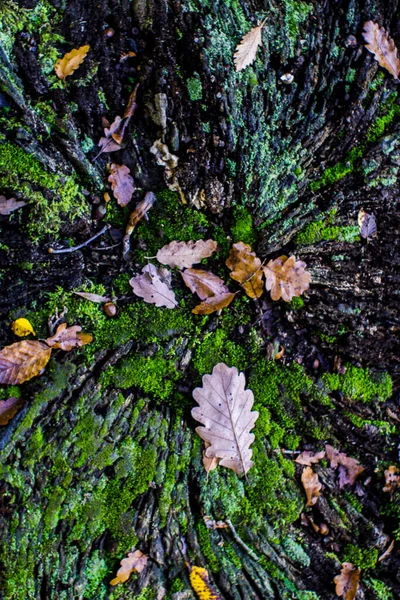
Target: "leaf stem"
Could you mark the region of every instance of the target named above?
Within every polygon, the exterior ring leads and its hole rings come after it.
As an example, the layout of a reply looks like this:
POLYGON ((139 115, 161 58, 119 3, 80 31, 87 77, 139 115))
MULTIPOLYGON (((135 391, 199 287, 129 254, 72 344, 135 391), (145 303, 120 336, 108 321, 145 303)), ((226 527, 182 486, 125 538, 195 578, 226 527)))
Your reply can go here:
POLYGON ((96 234, 84 242, 76 246, 64 249, 56 250, 51 247, 47 249, 50 254, 55 254, 70 253, 80 249, 86 246, 96 239, 102 235, 111 228, 111 224, 107 224, 96 234))

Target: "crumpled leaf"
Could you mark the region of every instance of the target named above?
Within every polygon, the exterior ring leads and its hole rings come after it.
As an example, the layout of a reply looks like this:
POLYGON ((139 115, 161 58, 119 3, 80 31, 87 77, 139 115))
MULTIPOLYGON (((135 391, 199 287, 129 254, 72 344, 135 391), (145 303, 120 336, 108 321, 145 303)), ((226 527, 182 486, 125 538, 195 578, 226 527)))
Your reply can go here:
POLYGON ((136 551, 128 553, 128 557, 121 560, 121 566, 118 571, 116 577, 110 581, 110 584, 114 586, 120 583, 127 581, 133 571, 140 573, 143 571, 147 564, 148 560, 148 556, 143 553, 139 550, 134 550, 136 551))
POLYGON ((123 241, 123 254, 124 258, 128 259, 129 254, 130 250, 130 237, 136 226, 142 218, 148 219, 147 214, 148 210, 152 207, 156 200, 156 195, 152 192, 146 192, 144 200, 140 201, 134 210, 130 213, 127 224, 123 241))
POLYGON ((75 294, 89 301, 96 303, 103 303, 110 302, 111 298, 92 293, 80 292, 72 292, 75 294))
POLYGON ((383 492, 388 492, 392 494, 396 488, 400 486, 400 478, 399 471, 397 467, 392 465, 387 468, 384 473, 385 477, 385 485, 383 488, 383 492))
POLYGON ((59 348, 65 351, 69 351, 87 344, 93 340, 92 336, 89 334, 81 332, 82 328, 78 326, 67 327, 67 323, 61 323, 58 327, 54 335, 46 339, 46 344, 52 348, 57 349, 59 348))
POLYGON ((304 468, 302 473, 301 480, 306 494, 307 500, 306 506, 310 507, 316 504, 317 500, 321 493, 322 486, 318 478, 318 474, 313 472, 313 470, 308 466, 304 468))
POLYGON ((400 72, 400 60, 398 56, 398 52, 394 42, 389 36, 385 29, 372 21, 367 21, 364 25, 363 38, 367 42, 366 47, 373 55, 380 65, 387 70, 397 79, 398 79, 400 72))
POLYGON ((334 582, 336 586, 336 593, 338 596, 342 596, 343 600, 353 600, 356 596, 358 588, 360 576, 360 569, 356 567, 351 563, 346 562, 342 564, 342 568, 341 573, 334 578, 334 582))
POLYGON ((219 310, 229 305, 236 295, 230 292, 222 279, 212 273, 199 269, 187 269, 181 273, 186 286, 190 288, 193 293, 196 293, 203 302, 197 306, 191 311, 195 314, 205 315, 219 310))
POLYGON ((311 451, 304 451, 299 454, 299 455, 295 460, 294 462, 307 466, 310 466, 317 463, 322 459, 325 457, 325 451, 321 451, 315 453, 311 451))
POLYGON ((139 83, 137 83, 134 89, 129 98, 127 106, 124 112, 123 117, 119 122, 119 125, 111 134, 114 141, 121 145, 124 137, 125 132, 127 128, 131 118, 136 110, 137 106, 136 99, 139 83))
POLYGON ((229 526, 223 521, 216 521, 209 516, 203 516, 203 519, 205 526, 209 529, 215 530, 214 529, 226 528, 229 526))
POLYGON ((23 337, 31 334, 36 335, 32 325, 27 318, 20 318, 12 322, 11 328, 14 334, 19 337, 23 337))
POLYGON ((339 467, 339 487, 342 488, 346 485, 353 485, 358 477, 365 469, 360 465, 358 460, 348 457, 345 453, 341 453, 329 445, 326 445, 326 455, 330 463, 330 468, 335 468, 339 467))
POLYGON ((295 255, 290 257, 282 256, 269 262, 263 269, 266 279, 266 289, 271 292, 271 297, 274 301, 281 299, 287 302, 291 301, 294 296, 300 296, 304 291, 308 289, 311 280, 311 276, 309 272, 305 271, 306 263, 302 261, 296 261, 295 255))
POLYGON ((261 268, 261 261, 251 249, 251 246, 242 242, 234 243, 226 262, 227 267, 231 270, 230 277, 240 283, 248 296, 251 298, 259 298, 263 292, 263 272, 261 268))
POLYGON ((217 242, 210 239, 208 240, 202 240, 185 242, 181 241, 174 241, 160 249, 157 253, 157 259, 160 263, 165 264, 173 268, 178 267, 179 269, 186 268, 191 268, 193 264, 199 263, 204 258, 210 257, 217 250, 217 242))
POLYGON ((8 399, 0 402, 0 426, 6 425, 10 420, 18 411, 22 407, 25 402, 26 401, 21 398, 12 397, 8 399))
POLYGON ((37 340, 24 340, 5 347, 0 352, 0 383, 10 385, 21 384, 29 380, 38 375, 48 362, 52 351, 47 344, 37 340))
POLYGON ((8 216, 9 215, 14 211, 26 205, 26 202, 22 201, 19 201, 14 198, 6 199, 6 197, 1 195, 0 196, 0 215, 8 216))
POLYGON ((159 271, 154 265, 150 263, 143 268, 141 274, 131 278, 129 282, 132 287, 135 294, 144 299, 146 303, 154 304, 159 307, 173 308, 177 307, 177 303, 174 292, 169 288, 166 282, 161 279, 159 271))
POLYGON ((178 192, 181 200, 183 204, 187 204, 187 201, 178 180, 177 175, 178 157, 170 152, 168 146, 160 139, 155 141, 149 151, 155 156, 157 164, 164 167, 164 178, 169 190, 178 192))
POLYGON ((368 213, 362 208, 361 208, 358 215, 358 222, 360 230, 360 234, 362 238, 366 239, 368 238, 377 237, 377 230, 375 218, 373 214, 368 213))
POLYGON ((65 54, 62 58, 57 60, 54 68, 57 75, 60 79, 65 80, 65 78, 73 73, 80 65, 85 58, 90 48, 88 44, 77 49, 74 49, 70 52, 65 54))
POLYGON ((209 575, 207 569, 200 567, 194 566, 190 568, 190 572, 189 577, 191 585, 193 589, 196 593, 200 600, 222 600, 221 596, 217 593, 211 584, 209 580, 209 575))
POLYGON ((119 205, 125 207, 130 201, 135 189, 133 179, 130 175, 130 169, 124 165, 119 165, 113 162, 110 167, 111 174, 109 175, 108 180, 111 184, 114 195, 119 205))
POLYGON ((211 445, 207 442, 205 442, 205 449, 203 452, 203 456, 202 461, 205 469, 207 473, 207 479, 209 473, 217 468, 220 461, 220 459, 214 456, 210 458, 206 455, 206 451, 205 450, 211 445))
POLYGON ((243 36, 241 41, 236 48, 236 51, 234 55, 234 60, 236 68, 236 72, 239 72, 251 64, 255 60, 258 47, 262 45, 262 31, 265 21, 260 26, 256 26, 243 36))
MULTIPOLYGON (((120 144, 116 142, 112 137, 120 130, 122 120, 120 116, 116 116, 114 122, 108 127, 104 127, 104 136, 100 138, 98 145, 101 149, 97 156, 103 153, 108 153, 120 150, 121 148, 120 144)), ((119 134, 117 133, 117 138, 119 134)))
POLYGON ((193 397, 199 405, 191 410, 192 417, 201 423, 204 427, 197 427, 196 431, 201 438, 210 445, 205 451, 205 455, 209 458, 216 457, 220 459, 220 465, 232 469, 238 474, 247 473, 254 463, 251 461, 252 451, 250 447, 254 440, 254 434, 250 433, 258 417, 258 412, 251 411, 254 401, 253 393, 249 389, 245 390, 245 376, 234 367, 230 368, 225 363, 219 363, 214 367, 211 375, 204 375, 202 381, 203 387, 193 390, 193 397))

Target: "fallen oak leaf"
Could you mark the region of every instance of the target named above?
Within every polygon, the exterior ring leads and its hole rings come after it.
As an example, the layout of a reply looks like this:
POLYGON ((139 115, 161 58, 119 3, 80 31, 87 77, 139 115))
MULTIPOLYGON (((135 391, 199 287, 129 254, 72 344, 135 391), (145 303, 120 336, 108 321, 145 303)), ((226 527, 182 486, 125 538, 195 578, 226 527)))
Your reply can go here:
POLYGON ((210 272, 199 269, 187 269, 181 273, 182 277, 185 283, 193 293, 196 293, 203 302, 195 307, 192 311, 195 314, 205 315, 222 309, 230 304, 235 297, 236 293, 231 293, 221 278, 210 272))
POLYGON ((234 60, 237 73, 242 70, 254 62, 258 48, 258 47, 262 45, 262 30, 266 20, 266 18, 260 25, 255 27, 245 34, 236 48, 236 51, 234 55, 234 60))
POLYGON ((116 116, 116 117, 113 123, 107 127, 104 128, 104 136, 100 138, 98 145, 101 149, 95 158, 99 156, 103 153, 109 153, 120 150, 121 148, 120 144, 113 139, 113 135, 120 129, 120 124, 122 120, 120 116, 116 116))
POLYGON ((0 426, 6 425, 10 420, 26 402, 21 398, 12 397, 8 399, 0 402, 0 426))
POLYGON ((61 323, 58 327, 54 335, 46 339, 46 344, 52 348, 57 349, 61 349, 65 351, 71 351, 72 349, 80 347, 89 343, 93 340, 92 336, 89 334, 81 332, 82 328, 78 326, 67 327, 67 323, 61 323))
POLYGON ((181 241, 173 241, 159 250, 157 253, 157 259, 160 263, 168 265, 172 268, 177 267, 180 269, 185 268, 191 268, 193 264, 199 263, 204 258, 210 257, 217 249, 217 242, 210 239, 208 240, 202 240, 185 242, 181 241))
POLYGON ((325 457, 325 451, 316 452, 316 453, 309 451, 304 451, 299 454, 299 455, 295 460, 294 462, 307 466, 310 466, 317 463, 322 459, 325 457))
POLYGON ((336 586, 336 593, 338 596, 342 596, 343 600, 353 600, 356 596, 359 584, 360 574, 360 569, 356 567, 351 563, 346 562, 341 564, 342 568, 341 573, 334 578, 334 582, 336 586))
POLYGON ((31 379, 39 374, 46 365, 50 359, 52 350, 46 343, 36 340, 24 340, 5 347, 0 352, 0 383, 11 385, 21 384, 31 379))
POLYGON ((32 325, 27 318, 20 318, 12 322, 11 328, 14 334, 20 337, 24 337, 31 334, 36 335, 32 325))
POLYGON ((319 482, 318 474, 314 472, 311 467, 306 466, 302 473, 301 480, 306 494, 307 500, 306 506, 310 507, 316 504, 317 500, 321 493, 322 484, 319 482))
POLYGON ((192 409, 191 413, 194 419, 202 423, 203 427, 197 427, 196 432, 203 440, 209 444, 205 451, 206 458, 220 458, 220 465, 232 469, 238 474, 246 474, 254 464, 251 459, 252 453, 250 446, 254 440, 254 434, 250 432, 253 428, 258 417, 258 412, 251 411, 254 401, 252 390, 245 389, 245 376, 234 367, 230 368, 225 363, 218 363, 213 369, 212 374, 203 375, 202 386, 193 390, 193 397, 199 405, 192 409))
POLYGON ((209 576, 208 571, 204 568, 195 566, 191 567, 188 565, 190 570, 189 577, 191 585, 193 589, 196 593, 200 600, 222 600, 221 596, 217 593, 211 584, 209 580, 209 576))
POLYGON ((74 294, 79 296, 89 301, 96 303, 103 303, 110 302, 111 298, 92 293, 80 292, 73 292, 74 294))
POLYGON ((262 263, 255 253, 251 251, 251 246, 242 242, 234 243, 226 262, 227 267, 231 270, 230 277, 240 283, 248 296, 251 298, 259 298, 263 292, 263 272, 261 268, 262 263))
POLYGON ((400 70, 400 60, 398 56, 398 52, 394 42, 383 27, 380 28, 378 24, 371 20, 364 23, 364 27, 363 36, 366 43, 367 41, 366 47, 374 56, 375 60, 384 68, 387 70, 397 79, 399 78, 400 70))
POLYGON ((229 292, 227 293, 210 297, 195 307, 192 311, 193 314, 206 315, 221 310, 229 305, 234 299, 236 294, 229 292))
POLYGON ((385 485, 382 490, 391 494, 396 490, 396 488, 400 486, 400 478, 399 471, 397 467, 392 465, 387 468, 384 473, 385 477, 385 485))
POLYGON ((161 278, 158 270, 154 265, 150 263, 143 268, 141 274, 131 278, 129 282, 135 294, 144 299, 146 303, 154 304, 159 307, 176 308, 177 304, 174 293, 161 278))
POLYGON ((294 296, 300 296, 304 291, 308 289, 311 280, 311 276, 309 272, 305 271, 306 263, 302 261, 296 261, 294 254, 291 257, 283 256, 269 262, 263 269, 266 280, 266 289, 271 292, 271 299, 275 301, 281 299, 287 302, 291 301, 294 296))
POLYGON ((121 566, 118 571, 116 577, 110 581, 110 584, 114 586, 120 583, 122 583, 128 580, 132 572, 136 572, 141 573, 147 565, 148 559, 149 557, 143 553, 139 550, 135 550, 137 551, 128 553, 128 557, 121 560, 121 566))
POLYGON ((67 53, 61 58, 56 61, 54 69, 58 77, 64 81, 66 77, 72 74, 80 65, 85 58, 90 48, 88 44, 77 49, 73 49, 71 52, 67 53))
POLYGON ((111 135, 114 140, 120 145, 122 144, 123 138, 127 127, 129 123, 131 118, 136 110, 138 106, 136 102, 137 92, 139 85, 137 82, 134 89, 129 98, 127 106, 124 112, 123 117, 119 122, 119 126, 113 131, 111 135))
POLYGON ((0 215, 8 216, 14 211, 27 205, 25 201, 19 201, 14 198, 6 199, 5 196, 0 195, 0 215))
POLYGON ((360 230, 360 236, 365 239, 375 237, 377 237, 377 230, 375 218, 373 214, 368 213, 362 208, 361 208, 358 215, 358 223, 360 230))
POLYGON ((130 175, 130 169, 124 165, 119 165, 113 162, 110 167, 111 174, 109 175, 108 180, 111 184, 114 195, 119 205, 123 207, 127 206, 131 199, 135 189, 133 179, 130 175))
POLYGON ((325 445, 327 459, 330 461, 330 467, 335 468, 339 467, 339 487, 342 488, 346 485, 353 485, 358 477, 365 469, 360 465, 358 460, 348 457, 345 453, 341 453, 329 445, 325 445))

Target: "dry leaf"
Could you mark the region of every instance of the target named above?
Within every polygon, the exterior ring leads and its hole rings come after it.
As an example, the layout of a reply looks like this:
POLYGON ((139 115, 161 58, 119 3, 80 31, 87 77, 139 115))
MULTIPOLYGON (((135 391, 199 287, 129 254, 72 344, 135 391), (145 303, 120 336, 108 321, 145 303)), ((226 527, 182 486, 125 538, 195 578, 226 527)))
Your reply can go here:
POLYGON ((247 33, 246 33, 237 47, 234 56, 234 60, 236 68, 236 72, 239 72, 251 64, 255 60, 258 47, 262 45, 262 29, 264 25, 264 21, 260 26, 255 27, 247 33))
POLYGON ((0 215, 5 215, 5 216, 9 215, 14 211, 26 205, 27 204, 23 201, 19 201, 14 198, 6 199, 5 196, 0 195, 0 215))
POLYGON ((119 569, 115 578, 111 580, 110 584, 114 586, 120 583, 127 581, 133 571, 141 573, 146 566, 148 561, 148 556, 144 554, 139 550, 135 550, 137 551, 128 553, 128 558, 125 558, 120 562, 121 566, 119 569))
POLYGON ((309 451, 304 451, 299 454, 299 455, 295 460, 294 462, 307 466, 310 466, 317 463, 322 459, 325 457, 325 451, 316 452, 316 453, 309 451))
POLYGON ((203 315, 212 313, 229 305, 236 295, 230 292, 222 279, 212 273, 198 269, 187 269, 181 273, 186 286, 190 288, 192 292, 197 294, 201 300, 205 300, 201 304, 195 307, 192 312, 195 314, 199 314, 203 315))
POLYGON ((386 469, 384 473, 385 477, 385 485, 383 488, 383 492, 388 492, 392 494, 395 490, 400 484, 400 479, 399 470, 394 466, 389 466, 387 470, 386 469))
POLYGON ((18 411, 22 407, 25 401, 21 398, 12 397, 8 399, 0 402, 0 426, 6 425, 10 420, 18 411))
POLYGON ((348 457, 345 453, 341 453, 329 445, 326 445, 326 455, 330 463, 330 468, 335 468, 339 467, 339 487, 342 488, 346 485, 353 485, 358 477, 365 469, 359 464, 358 460, 348 457))
POLYGON ((360 230, 360 234, 362 238, 366 239, 367 238, 377 237, 377 230, 376 223, 374 215, 369 213, 365 212, 362 207, 358 215, 358 222, 360 230))
POLYGON ((217 250, 217 243, 210 239, 208 240, 203 240, 184 242, 173 241, 169 244, 160 249, 157 253, 157 259, 160 263, 165 264, 173 268, 178 267, 179 269, 186 268, 191 268, 193 264, 197 264, 204 258, 210 257, 217 250))
POLYGON ((356 596, 358 588, 360 576, 360 569, 357 568, 351 563, 346 562, 342 564, 342 568, 341 573, 334 578, 334 582, 336 586, 336 594, 343 597, 343 600, 353 600, 356 596))
POLYGON ((321 493, 322 486, 318 478, 318 474, 313 472, 313 470, 308 466, 304 468, 301 478, 302 483, 306 494, 307 500, 306 506, 310 507, 316 504, 317 500, 321 493))
POLYGON ((205 449, 203 452, 203 456, 202 461, 205 469, 207 473, 207 481, 208 479, 208 475, 209 473, 217 468, 220 461, 220 459, 216 457, 212 457, 210 458, 206 456, 206 454, 205 450, 210 447, 210 443, 206 442, 205 443, 205 449))
POLYGON ((155 141, 149 151, 155 156, 157 164, 165 168, 164 174, 165 182, 170 190, 178 192, 181 200, 183 204, 187 204, 187 201, 185 197, 176 175, 179 158, 177 156, 170 153, 167 145, 163 143, 161 139, 155 141))
POLYGON ((136 226, 142 218, 147 218, 147 214, 148 210, 152 207, 156 200, 156 195, 152 192, 147 192, 143 201, 142 201, 136 206, 135 210, 130 213, 123 240, 123 256, 127 259, 129 255, 130 247, 129 248, 130 237, 136 226))
POLYGON ((96 303, 103 303, 110 302, 111 298, 105 296, 101 296, 97 294, 92 293, 80 292, 72 292, 75 294, 89 301, 96 303))
POLYGON ((197 427, 196 431, 201 438, 210 445, 205 451, 205 455, 209 458, 216 457, 220 459, 220 465, 232 469, 238 474, 246 474, 253 465, 251 460, 252 452, 250 446, 254 440, 254 434, 250 433, 258 417, 258 412, 251 410, 254 402, 253 393, 249 390, 245 390, 245 377, 243 373, 239 373, 235 367, 230 368, 225 363, 220 363, 215 366, 211 375, 204 375, 202 381, 203 387, 193 390, 193 396, 199 406, 192 409, 191 415, 205 427, 197 427))
POLYGON ((38 375, 48 362, 50 358, 52 350, 45 343, 35 340, 26 340, 12 344, 4 348, 0 351, 0 383, 10 385, 21 384, 38 375))
POLYGON ((125 132, 130 120, 134 113, 137 107, 136 98, 139 85, 137 83, 134 89, 129 98, 127 106, 123 115, 123 119, 120 119, 118 127, 111 133, 113 140, 121 146, 125 132))
POLYGON ((65 80, 65 78, 73 73, 80 65, 85 58, 90 48, 89 44, 76 49, 74 49, 70 52, 65 54, 63 58, 57 60, 54 68, 57 75, 60 79, 65 80))
POLYGON ((108 180, 111 184, 114 195, 119 205, 125 207, 130 201, 135 189, 132 176, 131 178, 129 168, 124 165, 119 165, 113 162, 110 167, 111 174, 108 178, 108 180))
POLYGON ((52 348, 57 349, 59 348, 65 351, 69 351, 87 344, 91 342, 93 338, 90 334, 84 333, 81 332, 82 327, 78 326, 67 327, 67 323, 61 323, 58 327, 55 334, 53 336, 46 339, 46 344, 52 348))
POLYGON ((18 336, 19 337, 23 337, 28 335, 31 334, 35 335, 35 331, 34 331, 31 323, 25 318, 20 318, 12 322, 11 328, 14 334, 18 336))
POLYGON ((146 303, 154 304, 159 307, 175 308, 177 304, 174 293, 161 278, 158 269, 152 264, 147 264, 142 270, 142 274, 131 278, 129 282, 132 287, 135 294, 144 299, 146 303))
POLYGON ((395 542, 393 539, 389 546, 383 554, 378 558, 378 562, 382 562, 388 555, 390 555, 393 550, 395 542))
MULTIPOLYGON (((100 138, 98 145, 101 149, 99 153, 96 157, 103 153, 108 153, 120 150, 121 148, 120 144, 116 142, 113 138, 116 132, 120 131, 122 118, 117 116, 112 124, 108 127, 104 127, 104 132, 105 136, 100 138)), ((118 132, 117 135, 118 138, 118 132)))
POLYGON ((272 301, 281 299, 287 302, 291 301, 294 296, 300 296, 304 291, 308 289, 311 280, 311 276, 309 272, 305 271, 306 264, 302 261, 296 261, 295 255, 288 258, 287 256, 283 256, 271 261, 263 268, 266 279, 266 289, 271 292, 272 301))
POLYGON ((364 25, 363 38, 367 42, 366 47, 370 52, 374 54, 375 58, 381 66, 387 70, 397 79, 398 79, 400 71, 400 61, 395 43, 388 35, 385 29, 372 21, 367 21, 364 25))
POLYGON ((263 292, 263 273, 261 269, 261 261, 251 249, 250 245, 241 242, 233 244, 229 256, 226 262, 227 267, 231 270, 230 277, 241 284, 249 298, 259 298, 263 292))
POLYGON ((204 515, 203 520, 207 528, 213 530, 221 528, 226 528, 228 527, 227 523, 226 523, 222 521, 217 521, 213 520, 210 516, 205 516, 204 515))
POLYGON ((202 315, 206 315, 221 310, 226 307, 232 302, 235 297, 234 293, 229 292, 218 296, 213 296, 208 298, 193 309, 191 313, 202 315))
POLYGON ((209 575, 207 570, 201 567, 194 566, 190 568, 190 572, 189 577, 191 585, 193 589, 196 593, 200 600, 222 600, 221 596, 215 591, 211 584, 209 580, 209 575))

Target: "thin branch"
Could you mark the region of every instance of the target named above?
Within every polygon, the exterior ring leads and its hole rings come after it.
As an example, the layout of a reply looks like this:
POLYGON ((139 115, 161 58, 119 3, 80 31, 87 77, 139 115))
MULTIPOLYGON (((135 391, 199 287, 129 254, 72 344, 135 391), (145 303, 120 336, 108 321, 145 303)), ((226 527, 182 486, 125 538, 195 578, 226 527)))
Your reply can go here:
POLYGON ((70 253, 80 249, 86 246, 96 239, 102 235, 111 228, 111 224, 107 224, 107 225, 103 227, 103 229, 89 239, 82 243, 76 246, 64 249, 56 250, 52 248, 48 248, 48 252, 51 254, 55 254, 70 253))
POLYGON ((237 542, 239 544, 244 548, 249 555, 254 560, 258 562, 260 561, 260 559, 250 547, 240 538, 235 529, 230 519, 226 519, 226 522, 231 530, 232 534, 234 538, 237 542))

